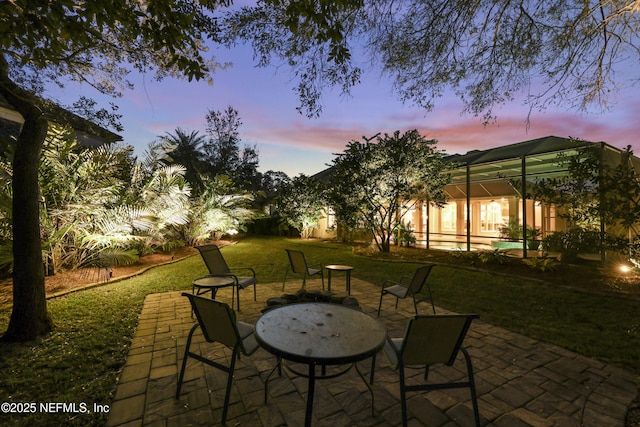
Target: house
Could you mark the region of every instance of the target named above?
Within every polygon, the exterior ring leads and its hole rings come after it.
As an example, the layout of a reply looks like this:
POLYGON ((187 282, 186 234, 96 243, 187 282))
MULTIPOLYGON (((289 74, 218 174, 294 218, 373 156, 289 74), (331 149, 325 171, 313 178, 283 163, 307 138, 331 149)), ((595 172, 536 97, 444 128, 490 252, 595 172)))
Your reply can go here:
MULTIPOLYGON (((91 147, 96 147, 108 143, 121 141, 122 137, 53 103, 49 102, 45 102, 46 108, 44 112, 47 120, 61 124, 69 124, 74 130, 79 143, 84 146, 91 147)), ((7 144, 14 144, 24 122, 23 118, 4 97, 0 93, 0 147, 7 144)))
MULTIPOLYGON (((568 171, 559 166, 559 156, 575 156, 581 148, 592 146, 601 150, 601 160, 613 164, 620 161, 623 151, 603 142, 596 143, 551 136, 484 150, 474 150, 462 155, 450 155, 446 159, 453 167, 446 172, 451 174, 451 183, 444 188, 449 200, 442 208, 431 206, 427 203, 416 206, 406 212, 405 223, 409 223, 419 244, 431 248, 472 250, 493 248, 505 246, 507 242, 500 242, 501 232, 511 224, 520 227, 520 236, 524 235, 525 229, 535 229, 541 238, 555 231, 566 231, 568 225, 555 206, 522 197, 527 191, 526 185, 541 179, 561 176, 568 171), (520 186, 514 186, 513 182, 521 182, 520 186)), ((335 223, 328 208, 326 217, 315 236, 326 238, 335 235, 335 227, 330 226, 335 223)), ((516 242, 510 242, 511 246, 522 250, 525 257, 528 248, 523 238, 516 242)), ((640 171, 640 159, 633 157, 632 161, 636 169, 640 171)), ((316 176, 323 179, 331 172, 329 168, 316 176)))

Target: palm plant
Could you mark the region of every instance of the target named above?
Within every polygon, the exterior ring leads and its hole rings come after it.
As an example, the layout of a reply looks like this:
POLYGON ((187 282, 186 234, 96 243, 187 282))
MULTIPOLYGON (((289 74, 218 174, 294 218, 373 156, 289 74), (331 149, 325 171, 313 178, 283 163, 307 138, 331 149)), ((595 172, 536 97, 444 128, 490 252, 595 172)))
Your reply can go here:
POLYGON ((191 207, 190 196, 191 190, 189 185, 184 178, 185 168, 179 165, 165 165, 158 168, 150 179, 144 186, 140 195, 140 203, 146 210, 152 226, 145 230, 145 235, 147 239, 142 247, 141 253, 145 254, 153 251, 155 247, 160 247, 165 250, 185 244, 180 238, 179 228, 188 223, 191 207))
POLYGON ((206 142, 205 136, 199 135, 197 131, 187 132, 179 127, 175 129, 174 134, 167 132, 162 138, 173 147, 169 154, 174 164, 182 165, 186 170, 184 176, 187 182, 191 185, 194 195, 200 195, 204 189, 204 185, 202 177, 205 173, 206 164, 204 158, 203 147, 206 142))
POLYGON ((200 243, 213 237, 218 238, 225 234, 230 234, 242 229, 245 224, 255 218, 256 212, 250 207, 254 197, 247 193, 243 193, 233 186, 231 179, 225 176, 217 176, 210 184, 202 195, 194 201, 188 225, 183 230, 186 243, 192 245, 200 243))
POLYGON ((41 218, 44 258, 50 274, 54 274, 61 268, 76 268, 87 264, 87 259, 95 258, 99 252, 116 248, 123 249, 123 253, 116 257, 118 263, 135 261, 135 257, 127 255, 126 249, 115 242, 97 248, 89 246, 84 238, 88 235, 95 235, 101 219, 110 214, 111 207, 117 204, 124 184, 122 179, 116 175, 122 173, 124 155, 129 148, 113 145, 91 149, 80 147, 71 129, 52 125, 44 146, 41 165, 41 182, 40 186, 42 195, 41 218))

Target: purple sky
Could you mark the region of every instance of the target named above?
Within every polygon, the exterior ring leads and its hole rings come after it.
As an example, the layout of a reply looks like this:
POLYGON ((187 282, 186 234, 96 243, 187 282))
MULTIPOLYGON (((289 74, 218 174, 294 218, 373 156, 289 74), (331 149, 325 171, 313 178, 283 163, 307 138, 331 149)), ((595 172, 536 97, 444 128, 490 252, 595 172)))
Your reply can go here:
MULTIPOLYGON (((137 154, 142 154, 147 145, 158 136, 180 127, 186 131, 197 130, 204 134, 205 116, 208 110, 221 110, 231 106, 237 110, 243 122, 240 132, 243 143, 258 145, 261 171, 274 170, 284 171, 292 177, 300 173, 310 175, 322 170, 349 141, 378 133, 390 133, 417 128, 425 137, 438 140, 438 148, 449 154, 462 153, 475 149, 485 149, 545 136, 575 137, 593 141, 604 141, 621 149, 631 144, 636 155, 640 154, 640 99, 638 87, 628 86, 613 101, 610 111, 599 114, 586 114, 554 107, 543 113, 533 112, 528 130, 526 124, 528 108, 517 102, 496 109, 498 122, 484 127, 480 118, 461 114, 462 104, 454 96, 436 100, 435 110, 428 112, 400 103, 392 90, 390 81, 374 70, 364 74, 362 83, 354 89, 352 97, 344 98, 335 92, 326 91, 323 100, 323 114, 318 118, 309 119, 296 111, 298 101, 292 89, 295 85, 287 68, 254 68, 250 50, 237 48, 232 51, 220 51, 218 61, 233 61, 234 67, 217 72, 213 87, 204 82, 191 82, 168 79, 156 83, 151 76, 133 76, 136 89, 125 93, 123 98, 115 100, 122 117, 124 143, 135 147, 137 154)), ((68 85, 64 91, 52 90, 48 95, 69 105, 81 95, 92 97, 105 105, 112 99, 98 97, 91 88, 68 85)))

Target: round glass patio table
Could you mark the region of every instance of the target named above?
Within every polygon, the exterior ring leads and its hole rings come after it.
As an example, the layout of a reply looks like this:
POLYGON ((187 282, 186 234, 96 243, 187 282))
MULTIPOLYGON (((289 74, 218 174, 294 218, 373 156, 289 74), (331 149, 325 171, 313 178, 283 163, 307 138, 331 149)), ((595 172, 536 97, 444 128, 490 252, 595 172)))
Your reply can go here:
MULTIPOLYGON (((232 277, 216 276, 205 276, 192 280, 192 293, 196 293, 196 289, 198 295, 206 292, 211 291, 211 298, 215 299, 217 292, 220 288, 234 286, 235 282, 232 277)), ((232 296, 233 298, 233 291, 232 296)), ((232 304, 233 307, 233 301, 232 304)))
MULTIPOLYGON (((308 365, 308 373, 292 372, 308 377, 308 392, 305 419, 305 425, 310 427, 316 379, 334 378, 347 372, 356 362, 370 358, 375 362, 375 354, 383 348, 386 338, 386 329, 380 321, 356 309, 332 303, 300 303, 287 305, 268 311, 259 318, 255 325, 255 336, 259 344, 269 352, 285 360, 308 365), (351 365, 337 374, 325 375, 327 365, 351 365), (316 376, 316 367, 320 367, 322 373, 316 376)), ((373 410, 373 393, 367 381, 356 365, 356 370, 371 392, 373 410)))

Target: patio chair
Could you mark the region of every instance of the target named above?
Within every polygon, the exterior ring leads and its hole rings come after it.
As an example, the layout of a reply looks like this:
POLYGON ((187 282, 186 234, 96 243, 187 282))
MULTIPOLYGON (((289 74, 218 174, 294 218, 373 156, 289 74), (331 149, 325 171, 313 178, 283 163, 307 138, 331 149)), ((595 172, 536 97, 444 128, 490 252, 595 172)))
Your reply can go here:
MULTIPOLYGON (((199 278, 210 277, 227 277, 233 279, 237 297, 237 310, 240 310, 240 289, 244 289, 252 285, 254 288, 254 301, 256 301, 256 285, 257 281, 254 269, 247 267, 243 267, 229 268, 217 245, 210 244, 208 245, 196 246, 210 274, 199 278), (242 271, 247 271, 245 276, 236 275, 234 272, 239 272, 242 271)), ((193 289, 198 288, 196 294, 200 294, 211 289, 207 287, 200 287, 194 282, 193 289)), ((232 308, 234 301, 234 293, 232 289, 232 308)))
POLYGON ((395 307, 397 311, 399 299, 404 299, 410 296, 413 300, 414 307, 416 316, 418 314, 417 303, 428 300, 424 298, 417 300, 416 298, 422 291, 426 284, 428 292, 428 298, 431 303, 433 314, 436 313, 430 286, 426 281, 434 265, 429 264, 420 267, 416 270, 412 278, 408 276, 403 276, 399 281, 387 280, 383 282, 380 297, 378 312, 378 317, 380 314, 383 296, 389 294, 396 297, 396 302, 395 307), (405 279, 411 281, 407 284, 404 284, 405 279))
MULTIPOLYGON (((438 390, 454 388, 470 388, 471 397, 476 427, 480 427, 480 419, 472 363, 469 354, 462 344, 472 321, 480 316, 476 314, 453 314, 451 315, 416 315, 409 319, 404 337, 393 339, 387 336, 387 342, 383 350, 389 361, 392 368, 398 371, 400 379, 400 397, 402 416, 402 425, 407 426, 406 392, 438 390), (450 368, 456 360, 459 350, 463 355, 466 361, 467 373, 467 380, 441 383, 423 383, 415 384, 414 376, 409 375, 411 385, 406 384, 407 375, 404 369, 425 369, 424 376, 424 382, 428 381, 429 366, 442 363, 450 368)), ((372 365, 370 383, 373 384, 374 376, 374 365, 372 365)), ((453 375, 459 379, 460 372, 455 368, 453 375)))
POLYGON ((320 274, 322 281, 322 288, 324 291, 324 279, 323 266, 319 264, 308 265, 303 252, 295 250, 285 249, 288 255, 289 263, 286 268, 282 289, 284 292, 287 277, 290 271, 295 274, 303 274, 303 279, 302 288, 305 288, 307 278, 315 275, 320 274))
POLYGON ((254 329, 253 325, 236 320, 235 312, 225 303, 195 295, 184 291, 182 295, 188 297, 197 318, 197 322, 191 329, 188 335, 185 351, 178 380, 175 398, 179 398, 180 393, 188 358, 190 357, 228 373, 222 417, 222 425, 226 420, 236 360, 240 357, 240 353, 249 356, 255 352, 259 346, 253 334, 254 329), (193 335, 198 328, 202 330, 205 340, 209 343, 218 342, 232 349, 232 354, 229 367, 218 362, 204 357, 190 350, 193 335))

